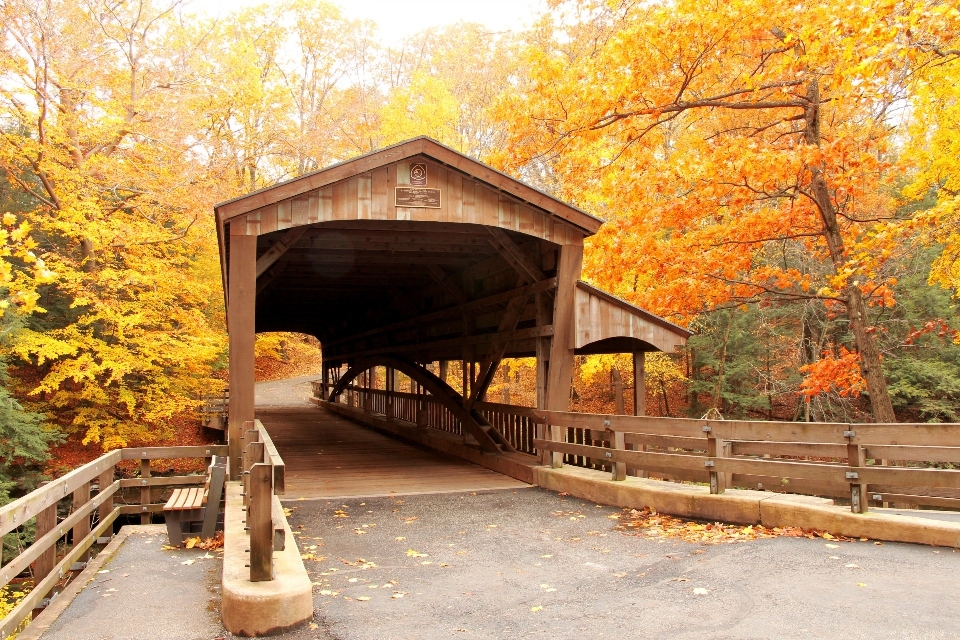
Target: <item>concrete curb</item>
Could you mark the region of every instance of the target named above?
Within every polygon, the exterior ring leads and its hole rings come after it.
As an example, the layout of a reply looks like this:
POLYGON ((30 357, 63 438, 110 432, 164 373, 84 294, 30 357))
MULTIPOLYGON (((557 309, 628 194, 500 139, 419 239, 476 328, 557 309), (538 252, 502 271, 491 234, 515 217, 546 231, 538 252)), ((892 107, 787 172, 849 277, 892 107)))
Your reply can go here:
POLYGON ((286 525, 285 551, 274 552, 274 578, 271 582, 249 582, 249 539, 244 530, 245 513, 243 509, 240 482, 228 482, 226 486, 225 535, 222 587, 222 620, 225 628, 234 635, 251 637, 277 634, 305 623, 313 617, 312 586, 290 527, 286 525))
POLYGON ((854 514, 846 507, 836 506, 831 499, 748 490, 727 490, 724 494, 714 495, 704 486, 668 483, 660 481, 630 477, 623 481, 611 481, 608 473, 583 468, 566 466, 559 469, 540 466, 534 468, 534 480, 538 486, 602 504, 639 509, 645 507, 676 516, 741 524, 761 524, 766 527, 790 526, 825 531, 835 535, 960 548, 960 523, 930 520, 925 518, 876 513, 854 514))

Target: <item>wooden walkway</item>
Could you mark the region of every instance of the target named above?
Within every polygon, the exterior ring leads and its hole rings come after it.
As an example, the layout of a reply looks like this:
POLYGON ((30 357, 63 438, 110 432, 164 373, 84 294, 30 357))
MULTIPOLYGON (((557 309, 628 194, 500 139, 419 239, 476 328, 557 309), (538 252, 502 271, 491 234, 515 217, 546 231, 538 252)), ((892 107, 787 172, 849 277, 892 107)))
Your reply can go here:
POLYGON ((446 454, 427 451, 361 426, 319 408, 311 407, 262 407, 257 409, 257 417, 263 422, 286 465, 286 490, 283 500, 365 497, 507 489, 529 487, 525 483, 446 454))

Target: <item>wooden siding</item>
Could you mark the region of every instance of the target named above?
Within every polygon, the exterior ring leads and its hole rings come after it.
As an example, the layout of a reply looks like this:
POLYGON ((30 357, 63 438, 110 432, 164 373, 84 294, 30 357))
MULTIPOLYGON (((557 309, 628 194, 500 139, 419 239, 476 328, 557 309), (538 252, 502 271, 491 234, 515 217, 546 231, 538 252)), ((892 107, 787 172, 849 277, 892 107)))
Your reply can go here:
POLYGON ((655 317, 647 317, 638 310, 631 310, 627 304, 620 305, 583 286, 578 286, 576 293, 575 348, 580 349, 591 343, 611 338, 626 337, 641 340, 664 352, 672 353, 675 347, 686 344, 686 336, 674 329, 666 322, 658 323, 655 317))
POLYGON ((495 189, 478 180, 472 179, 423 157, 418 157, 388 165, 250 212, 230 223, 232 235, 261 235, 292 227, 338 220, 383 220, 444 222, 486 225, 518 232, 562 245, 581 244, 584 232, 550 214, 495 189), (409 185, 409 167, 412 162, 425 162, 428 166, 428 188, 441 189, 441 208, 394 207, 394 191, 396 187, 409 185))

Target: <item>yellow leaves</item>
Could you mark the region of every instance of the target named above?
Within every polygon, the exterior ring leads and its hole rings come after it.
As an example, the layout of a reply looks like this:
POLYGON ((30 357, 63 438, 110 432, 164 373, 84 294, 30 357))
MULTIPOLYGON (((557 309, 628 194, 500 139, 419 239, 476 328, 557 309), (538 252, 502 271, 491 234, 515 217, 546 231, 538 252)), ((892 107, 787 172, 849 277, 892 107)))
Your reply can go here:
POLYGON ((406 555, 409 557, 418 558, 422 558, 429 557, 428 554, 421 553, 411 548, 406 551, 406 555))

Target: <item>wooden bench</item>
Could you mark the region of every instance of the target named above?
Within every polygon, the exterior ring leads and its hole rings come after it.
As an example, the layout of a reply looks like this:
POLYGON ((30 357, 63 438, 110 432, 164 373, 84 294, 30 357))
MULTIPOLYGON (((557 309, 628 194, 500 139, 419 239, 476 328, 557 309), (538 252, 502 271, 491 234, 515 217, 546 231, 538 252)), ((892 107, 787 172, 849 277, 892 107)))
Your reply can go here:
POLYGON ((183 543, 184 534, 192 533, 193 523, 202 523, 199 535, 204 539, 212 537, 217 528, 226 470, 226 456, 213 456, 213 460, 208 470, 207 479, 203 487, 180 488, 175 489, 163 509, 170 544, 177 547, 183 543))

